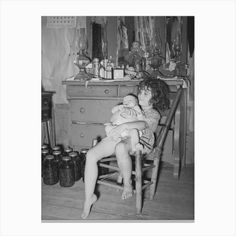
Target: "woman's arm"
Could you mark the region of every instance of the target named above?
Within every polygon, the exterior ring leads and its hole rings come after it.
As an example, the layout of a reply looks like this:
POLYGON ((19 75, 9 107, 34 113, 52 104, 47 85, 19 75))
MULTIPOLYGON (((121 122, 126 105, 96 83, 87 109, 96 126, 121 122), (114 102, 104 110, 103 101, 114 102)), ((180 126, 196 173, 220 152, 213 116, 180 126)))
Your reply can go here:
POLYGON ((135 129, 142 130, 148 127, 148 124, 144 121, 136 121, 132 122, 127 122, 120 125, 119 125, 110 131, 111 136, 113 134, 117 134, 117 133, 119 134, 123 132, 124 130, 128 130, 135 129))

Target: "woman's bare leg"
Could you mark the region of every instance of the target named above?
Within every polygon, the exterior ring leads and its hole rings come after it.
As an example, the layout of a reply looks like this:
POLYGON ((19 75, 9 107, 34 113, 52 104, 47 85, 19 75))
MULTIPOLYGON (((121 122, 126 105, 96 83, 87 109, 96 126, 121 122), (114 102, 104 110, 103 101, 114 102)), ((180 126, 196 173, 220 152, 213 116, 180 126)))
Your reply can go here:
POLYGON ((126 142, 121 142, 116 145, 115 151, 118 163, 121 173, 123 177, 124 189, 122 195, 122 199, 126 199, 132 196, 133 192, 132 187, 131 178, 132 164, 131 159, 129 155, 129 151, 131 150, 131 146, 130 141, 126 142))
POLYGON ((116 144, 117 143, 110 139, 106 138, 107 139, 104 139, 99 143, 91 149, 88 152, 86 156, 85 175, 85 200, 84 205, 83 212, 81 216, 84 220, 89 215, 92 204, 98 199, 94 193, 94 191, 98 175, 98 169, 97 162, 101 159, 108 156, 112 155, 114 153, 116 144))

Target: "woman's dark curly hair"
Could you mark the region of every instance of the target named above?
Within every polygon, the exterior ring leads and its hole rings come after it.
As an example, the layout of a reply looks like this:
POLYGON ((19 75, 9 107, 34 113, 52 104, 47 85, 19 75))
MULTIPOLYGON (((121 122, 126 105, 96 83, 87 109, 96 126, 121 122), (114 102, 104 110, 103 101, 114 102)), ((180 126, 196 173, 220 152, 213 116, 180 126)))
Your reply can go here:
POLYGON ((148 77, 141 81, 138 87, 138 92, 144 89, 148 89, 151 90, 152 96, 151 100, 149 101, 153 104, 153 108, 157 110, 161 113, 165 112, 168 108, 169 109, 170 102, 169 97, 169 87, 163 80, 150 77, 148 77))

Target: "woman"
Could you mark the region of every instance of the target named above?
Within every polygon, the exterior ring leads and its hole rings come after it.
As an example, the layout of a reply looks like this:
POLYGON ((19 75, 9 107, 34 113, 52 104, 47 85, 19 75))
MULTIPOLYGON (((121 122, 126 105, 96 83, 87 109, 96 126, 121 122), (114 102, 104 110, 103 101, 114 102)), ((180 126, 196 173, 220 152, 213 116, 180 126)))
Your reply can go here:
MULTIPOLYGON (((85 199, 83 211, 81 217, 84 219, 88 217, 91 208, 97 199, 97 197, 94 193, 94 191, 98 175, 98 169, 97 162, 103 158, 115 154, 117 159, 117 160, 123 180, 124 186, 122 195, 122 199, 126 199, 132 196, 133 191, 132 188, 131 179, 132 165, 130 156, 131 150, 132 152, 130 138, 115 140, 109 137, 106 137, 94 147, 89 150, 86 157, 85 176, 85 199)), ((168 96, 169 92, 168 86, 161 80, 148 78, 139 83, 138 99, 144 115, 144 119, 139 121, 129 122, 119 125, 110 132, 119 133, 128 130, 132 132, 136 132, 139 136, 139 141, 143 146, 143 153, 149 153, 152 151, 154 143, 154 133, 157 127, 160 117, 159 111, 163 111, 169 107, 169 100, 168 96)))

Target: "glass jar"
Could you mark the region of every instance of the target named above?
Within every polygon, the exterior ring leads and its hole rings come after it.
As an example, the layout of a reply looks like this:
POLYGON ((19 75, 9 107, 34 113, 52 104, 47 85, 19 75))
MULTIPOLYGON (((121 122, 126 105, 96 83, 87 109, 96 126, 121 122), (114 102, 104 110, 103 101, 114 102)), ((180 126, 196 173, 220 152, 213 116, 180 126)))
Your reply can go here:
POLYGON ((54 152, 52 153, 54 157, 56 162, 57 162, 57 163, 59 167, 59 163, 61 162, 62 155, 60 150, 56 151, 52 151, 54 152))
POLYGON ((49 150, 47 149, 42 149, 41 162, 41 175, 43 178, 43 164, 45 157, 49 154, 49 150))
POLYGON ((44 160, 43 165, 43 180, 44 184, 49 185, 53 185, 57 183, 59 179, 58 176, 58 165, 53 155, 47 155, 44 160))
POLYGON ((71 161, 71 157, 67 156, 63 156, 59 167, 59 174, 60 186, 65 187, 70 187, 74 185, 75 181, 74 164, 72 160, 71 161))
POLYGON ((79 156, 77 152, 75 151, 71 152, 70 151, 69 155, 71 158, 74 164, 74 171, 75 177, 75 181, 78 181, 81 177, 81 164, 79 156))

